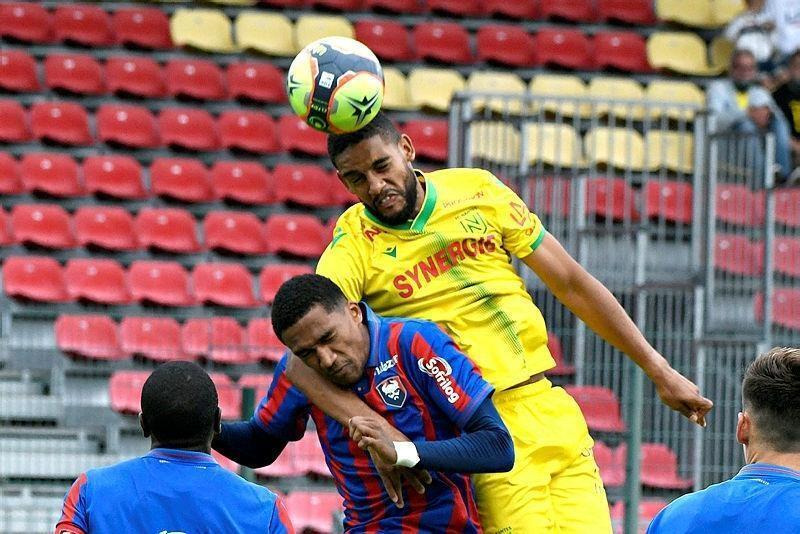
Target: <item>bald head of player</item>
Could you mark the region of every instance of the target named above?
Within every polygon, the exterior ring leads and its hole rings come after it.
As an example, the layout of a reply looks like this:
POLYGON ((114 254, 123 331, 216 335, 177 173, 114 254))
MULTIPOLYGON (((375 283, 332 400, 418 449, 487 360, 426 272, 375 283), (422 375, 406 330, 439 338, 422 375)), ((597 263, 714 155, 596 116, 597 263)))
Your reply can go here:
POLYGON ((218 406, 218 397, 216 389, 209 375, 196 363, 183 361, 174 361, 165 363, 156 368, 146 381, 142 390, 139 420, 144 436, 151 438, 151 449, 164 448, 189 450, 210 453, 212 437, 221 430, 221 412, 218 406))
POLYGON ((424 197, 424 186, 416 176, 412 163, 415 157, 415 152, 411 139, 398 131, 386 115, 380 111, 370 123, 355 132, 338 135, 328 135, 328 152, 342 182, 381 222, 390 225, 399 225, 415 217, 420 211, 424 197))

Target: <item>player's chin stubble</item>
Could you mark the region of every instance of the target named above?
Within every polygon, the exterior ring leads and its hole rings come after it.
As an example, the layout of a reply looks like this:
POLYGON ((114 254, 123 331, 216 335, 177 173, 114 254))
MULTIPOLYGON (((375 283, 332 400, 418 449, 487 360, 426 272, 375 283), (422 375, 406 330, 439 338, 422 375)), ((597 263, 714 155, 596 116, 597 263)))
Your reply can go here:
POLYGON ((371 206, 371 209, 377 218, 385 224, 393 226, 404 223, 414 216, 414 212, 417 201, 417 179, 413 169, 409 169, 406 181, 404 185, 406 190, 403 193, 404 204, 402 208, 396 215, 388 216, 380 212, 375 206, 371 206))

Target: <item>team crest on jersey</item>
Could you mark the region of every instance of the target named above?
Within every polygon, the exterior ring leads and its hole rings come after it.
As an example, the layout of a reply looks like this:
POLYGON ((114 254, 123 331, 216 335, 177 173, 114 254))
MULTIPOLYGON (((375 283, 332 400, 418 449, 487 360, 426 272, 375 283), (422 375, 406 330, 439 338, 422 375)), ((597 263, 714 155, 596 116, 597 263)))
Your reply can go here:
POLYGON ((377 384, 377 390, 381 398, 387 406, 395 408, 401 408, 404 404, 407 398, 407 390, 403 384, 397 376, 392 376, 384 380, 377 384))
POLYGON ((481 235, 485 234, 488 230, 488 225, 478 209, 472 209, 467 212, 457 217, 462 227, 466 232, 481 235))

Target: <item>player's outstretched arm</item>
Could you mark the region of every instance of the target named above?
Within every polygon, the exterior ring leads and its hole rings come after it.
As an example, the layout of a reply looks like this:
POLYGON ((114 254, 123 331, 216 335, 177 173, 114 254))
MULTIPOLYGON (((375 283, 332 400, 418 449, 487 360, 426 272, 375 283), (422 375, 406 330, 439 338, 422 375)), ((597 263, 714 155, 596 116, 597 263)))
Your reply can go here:
POLYGON ((672 368, 665 358, 651 346, 609 290, 575 261, 552 235, 547 234, 540 246, 523 260, 540 278, 560 301, 602 338, 623 352, 639 366, 655 384, 660 397, 664 403, 701 426, 705 426, 705 416, 713 406, 712 402, 701 395, 695 384, 672 368))
POLYGON ((212 448, 234 461, 249 468, 257 468, 272 464, 286 446, 288 442, 266 432, 252 420, 222 423, 222 431, 212 440, 212 448))

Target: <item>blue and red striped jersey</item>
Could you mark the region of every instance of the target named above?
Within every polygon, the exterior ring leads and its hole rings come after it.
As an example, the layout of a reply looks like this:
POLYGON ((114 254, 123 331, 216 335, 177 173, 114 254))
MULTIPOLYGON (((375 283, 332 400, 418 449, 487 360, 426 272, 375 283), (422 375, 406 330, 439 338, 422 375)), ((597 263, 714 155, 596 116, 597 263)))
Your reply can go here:
MULTIPOLYGON (((379 317, 361 303, 370 337, 370 353, 362 378, 352 388, 353 392, 412 441, 435 441, 457 437, 474 412, 493 391, 492 387, 446 333, 433 323, 420 320, 379 317)), ((284 372, 287 359, 286 355, 278 365, 270 389, 257 408, 253 419, 263 430, 282 439, 296 440, 302 438, 309 416, 313 419, 327 463, 344 503, 346 532, 436 532, 473 533, 481 530, 469 475, 456 473, 432 473, 433 481, 422 496, 410 490, 404 494, 405 508, 399 509, 391 502, 367 453, 359 449, 350 438, 346 428, 311 405, 306 397, 290 383, 284 372)))
POLYGON ((77 479, 65 496, 61 517, 55 528, 55 534, 116 534, 121 532, 198 534, 203 533, 219 533, 244 534, 259 533, 290 534, 294 531, 285 508, 277 496, 267 488, 248 482, 223 468, 209 454, 185 450, 158 448, 150 451, 147 455, 102 468, 89 470, 77 479))

